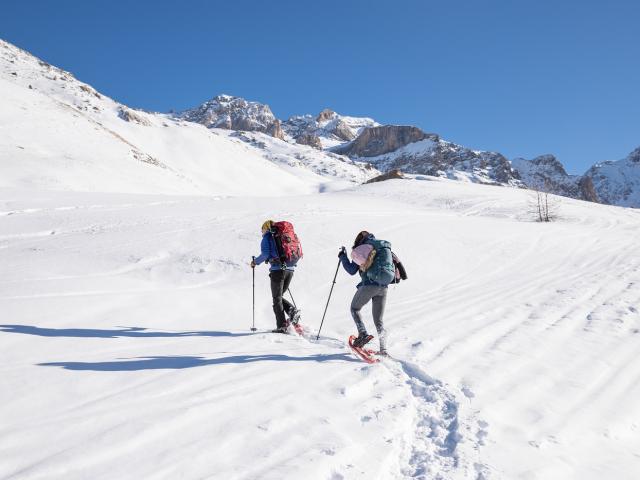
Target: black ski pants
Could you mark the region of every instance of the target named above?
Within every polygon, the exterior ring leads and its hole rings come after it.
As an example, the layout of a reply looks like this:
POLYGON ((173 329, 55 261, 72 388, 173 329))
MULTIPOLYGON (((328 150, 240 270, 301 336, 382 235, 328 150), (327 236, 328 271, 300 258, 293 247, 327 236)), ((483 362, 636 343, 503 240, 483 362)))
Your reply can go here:
POLYGON ((271 281, 271 289, 273 301, 273 308, 276 318, 277 328, 282 328, 286 326, 285 313, 289 315, 294 308, 292 304, 282 297, 288 289, 294 272, 290 270, 278 270, 276 271, 271 271, 269 274, 271 281))

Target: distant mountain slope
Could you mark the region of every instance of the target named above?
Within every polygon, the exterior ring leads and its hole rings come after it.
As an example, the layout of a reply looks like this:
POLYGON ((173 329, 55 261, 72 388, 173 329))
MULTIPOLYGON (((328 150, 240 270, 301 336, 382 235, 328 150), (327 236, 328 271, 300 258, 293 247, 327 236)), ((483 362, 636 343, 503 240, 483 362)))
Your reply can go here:
POLYGON ((211 129, 164 114, 150 113, 131 109, 101 94, 69 73, 46 63, 10 44, 0 41, 0 96, 3 106, 0 110, 0 164, 2 171, 0 186, 107 192, 234 195, 279 195, 311 192, 326 189, 329 183, 345 184, 360 183, 377 174, 376 170, 333 154, 318 152, 307 146, 294 146, 274 138, 279 147, 272 152, 228 134, 224 129, 211 129), (283 167, 286 162, 296 168, 283 167))
POLYGON ((380 125, 371 118, 361 117, 351 117, 341 115, 329 109, 325 109, 315 117, 311 115, 293 116, 283 123, 283 128, 287 136, 297 143, 309 144, 321 149, 334 147, 343 144, 356 138, 365 128, 380 125))
POLYGON ((593 166, 586 172, 585 177, 591 179, 600 199, 605 203, 609 204, 636 208, 640 207, 640 148, 637 148, 624 159, 617 161, 609 161, 597 164, 593 166))
POLYGON ((512 160, 512 166, 518 173, 523 182, 530 188, 540 190, 559 195, 595 202, 600 202, 599 197, 590 178, 586 176, 574 175, 568 175, 562 164, 552 155, 542 155, 530 160, 519 158, 512 160))
POLYGON ((438 135, 426 133, 416 127, 406 126, 387 126, 365 128, 355 140, 337 149, 337 152, 344 153, 354 158, 364 158, 382 171, 398 169, 408 173, 421 174, 470 181, 478 183, 497 184, 519 187, 524 186, 506 158, 498 153, 471 150, 456 144, 442 140, 438 135))
POLYGON ((425 132, 415 126, 381 125, 371 118, 344 116, 326 108, 316 116, 308 115, 294 116, 285 121, 278 120, 267 105, 227 95, 219 95, 197 107, 178 114, 150 113, 132 109, 101 94, 92 87, 75 79, 71 74, 53 66, 0 39, 0 97, 4 101, 0 114, 0 159, 3 169, 0 186, 24 185, 58 189, 153 193, 239 195, 247 194, 276 195, 322 190, 365 181, 395 168, 407 173, 428 175, 472 182, 524 188, 542 188, 553 193, 588 201, 640 208, 639 148, 622 161, 597 163, 583 175, 568 175, 559 161, 550 154, 529 160, 518 158, 511 161, 499 153, 471 149, 442 139, 439 135, 425 132))
MULTIPOLYGON (((542 155, 531 160, 516 158, 511 161, 498 152, 475 150, 444 140, 438 134, 424 132, 416 126, 394 125, 382 125, 370 118, 343 116, 327 108, 316 116, 308 115, 293 116, 285 121, 277 120, 267 105, 247 101, 239 97, 220 96, 200 106, 182 113, 178 117, 210 126, 240 131, 258 132, 284 140, 290 144, 311 146, 318 154, 305 150, 304 158, 318 157, 327 160, 319 152, 334 152, 337 159, 349 157, 354 165, 366 168, 367 164, 382 172, 398 169, 406 173, 427 175, 477 183, 546 190, 551 193, 587 201, 625 206, 640 207, 640 181, 634 161, 610 162, 596 165, 584 175, 569 175, 554 155, 542 155)), ((260 141, 243 133, 240 137, 253 144, 260 141)), ((269 158, 279 158, 279 155, 269 154, 269 158)))
POLYGON ((242 98, 225 95, 219 95, 214 98, 193 109, 181 113, 180 117, 188 121, 202 124, 209 128, 219 128, 262 132, 280 139, 285 138, 279 122, 275 117, 268 106, 257 102, 251 102, 242 98))

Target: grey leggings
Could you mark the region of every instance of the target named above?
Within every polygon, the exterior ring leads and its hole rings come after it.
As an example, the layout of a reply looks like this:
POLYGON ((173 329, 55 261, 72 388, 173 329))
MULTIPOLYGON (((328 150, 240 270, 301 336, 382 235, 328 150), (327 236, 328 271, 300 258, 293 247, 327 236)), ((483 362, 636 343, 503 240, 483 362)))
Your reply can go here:
POLYGON ((372 302, 372 310, 374 322, 379 338, 381 351, 385 349, 385 332, 383 322, 383 318, 386 301, 387 288, 373 285, 367 285, 359 287, 351 302, 351 313, 359 333, 366 333, 366 329, 362 320, 360 312, 363 306, 367 304, 371 299, 372 302))

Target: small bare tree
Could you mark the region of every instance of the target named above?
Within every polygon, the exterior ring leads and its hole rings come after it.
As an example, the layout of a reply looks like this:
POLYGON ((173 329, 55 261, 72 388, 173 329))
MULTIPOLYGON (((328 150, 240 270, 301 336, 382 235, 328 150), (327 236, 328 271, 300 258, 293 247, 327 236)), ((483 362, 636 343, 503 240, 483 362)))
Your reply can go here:
POLYGON ((551 222, 557 218, 558 203, 554 197, 550 197, 551 191, 551 186, 546 178, 545 180, 532 185, 532 190, 535 192, 531 202, 531 212, 539 222, 551 222))

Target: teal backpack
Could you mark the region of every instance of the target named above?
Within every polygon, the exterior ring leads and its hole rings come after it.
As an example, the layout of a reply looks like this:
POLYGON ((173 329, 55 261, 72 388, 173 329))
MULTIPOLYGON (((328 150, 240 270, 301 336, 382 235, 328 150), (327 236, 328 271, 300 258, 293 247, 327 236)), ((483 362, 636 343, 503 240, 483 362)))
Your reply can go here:
POLYGON ((393 255, 391 249, 391 243, 384 240, 371 239, 364 242, 371 245, 372 245, 376 252, 374 260, 371 266, 364 273, 368 279, 380 285, 385 286, 393 282, 396 277, 396 270, 393 259, 393 255))

